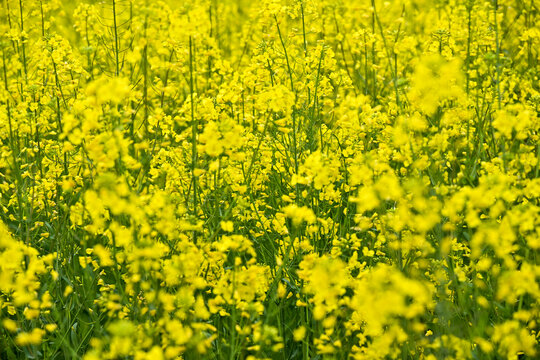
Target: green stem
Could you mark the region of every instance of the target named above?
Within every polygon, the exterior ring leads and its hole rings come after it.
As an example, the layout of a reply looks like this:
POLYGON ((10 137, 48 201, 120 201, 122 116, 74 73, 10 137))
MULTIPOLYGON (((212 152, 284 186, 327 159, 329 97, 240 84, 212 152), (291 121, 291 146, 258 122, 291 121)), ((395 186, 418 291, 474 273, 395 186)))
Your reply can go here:
MULTIPOLYGON (((197 151, 197 140, 198 124, 194 112, 194 87, 193 54, 193 49, 192 38, 190 35, 189 40, 189 57, 190 79, 190 92, 191 112, 192 134, 192 161, 191 168, 192 172, 193 194, 193 212, 194 216, 197 216, 197 177, 195 172, 197 165, 197 160, 198 156, 197 151)), ((197 237, 196 232, 194 230, 194 240, 196 243, 197 237)))
POLYGON ((375 0, 372 0, 372 5, 375 19, 379 28, 381 37, 382 38, 388 61, 388 66, 393 79, 396 100, 396 104, 401 108, 401 106, 397 82, 397 73, 392 66, 392 58, 390 54, 384 34, 382 25, 377 12, 375 4, 375 0))
POLYGON ((116 1, 112 0, 113 12, 113 23, 114 29, 113 27, 114 33, 115 49, 115 53, 116 71, 114 75, 119 76, 119 47, 118 34, 117 27, 116 6, 116 1))
POLYGON ((501 110, 501 101, 500 78, 501 71, 500 54, 500 50, 499 33, 497 17, 498 5, 498 0, 493 0, 494 8, 494 23, 495 31, 496 53, 496 72, 497 80, 496 78, 497 93, 498 109, 501 110))

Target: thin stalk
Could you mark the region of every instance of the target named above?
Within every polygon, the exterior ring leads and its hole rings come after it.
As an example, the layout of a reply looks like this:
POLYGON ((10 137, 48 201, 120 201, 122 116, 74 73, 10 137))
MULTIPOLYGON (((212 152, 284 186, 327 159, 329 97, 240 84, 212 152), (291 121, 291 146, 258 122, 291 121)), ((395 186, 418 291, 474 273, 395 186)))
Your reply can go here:
POLYGON ((144 81, 143 87, 144 109, 144 121, 146 134, 148 137, 148 120, 149 116, 148 101, 148 39, 147 37, 148 17, 146 16, 144 25, 145 43, 143 50, 143 78, 144 76, 143 83, 144 81))
POLYGON ((470 59, 471 37, 471 21, 472 5, 468 5, 467 7, 468 17, 468 26, 467 24, 468 30, 467 44, 466 67, 466 91, 467 95, 469 94, 470 78, 469 72, 470 68, 470 59))
POLYGON ((113 28, 114 32, 115 50, 116 71, 115 74, 117 77, 119 74, 119 48, 118 33, 117 28, 116 7, 116 1, 112 0, 113 10, 113 28))
MULTIPOLYGON (((197 132, 198 124, 194 112, 194 85, 193 62, 193 49, 192 38, 190 35, 189 40, 189 57, 190 79, 190 92, 191 112, 192 134, 192 161, 191 168, 192 172, 193 192, 193 213, 195 217, 197 214, 197 177, 195 172, 197 165, 197 160, 198 156, 197 151, 197 132)), ((196 243, 197 237, 196 232, 194 230, 194 240, 196 243)))
MULTIPOLYGON (((229 328, 230 334, 230 345, 229 360, 234 360, 236 356, 235 357, 236 349, 236 343, 235 345, 236 339, 236 302, 233 297, 233 304, 231 312, 231 317, 230 330, 229 328)), ((232 294, 234 294, 236 290, 236 263, 233 267, 232 290, 232 294)))
POLYGON ((296 97, 296 92, 295 92, 292 74, 292 70, 290 64, 288 55, 287 51, 280 29, 278 21, 276 16, 274 14, 274 17, 277 27, 279 38, 283 48, 289 75, 291 90, 295 95, 296 97))
MULTIPOLYGON (((12 124, 11 119, 11 114, 10 99, 8 98, 7 97, 6 102, 8 120, 9 132, 10 140, 10 144, 12 148, 12 151, 15 157, 14 150, 14 141, 12 124)), ((9 90, 7 76, 7 70, 6 59, 5 50, 3 50, 3 66, 4 80, 4 84, 6 92, 7 93, 9 94, 9 90)), ((16 158, 13 159, 16 161, 16 158)))
MULTIPOLYGON (((25 80, 26 84, 28 82, 28 78, 27 63, 26 58, 25 43, 24 39, 21 39, 22 54, 23 62, 23 67, 25 76, 25 80)), ((20 18, 20 25, 21 33, 25 32, 24 31, 24 24, 23 9, 22 0, 19 0, 20 18)))
POLYGON ((379 28, 381 37, 382 38, 384 47, 387 55, 388 61, 388 66, 391 74, 393 78, 394 90, 395 90, 396 104, 401 107, 397 82, 397 74, 392 66, 392 58, 390 54, 384 34, 382 25, 377 12, 375 4, 375 0, 372 0, 372 5, 375 19, 379 28))
POLYGON ((501 101, 500 78, 501 71, 500 54, 500 50, 499 33, 497 17, 498 5, 498 0, 493 0, 494 8, 494 23, 495 31, 496 53, 496 72, 497 80, 496 78, 497 93, 498 109, 501 110, 501 101))
POLYGON ((303 2, 301 2, 301 17, 302 21, 303 39, 303 43, 305 56, 307 57, 307 41, 306 37, 305 20, 304 11, 303 2))
MULTIPOLYGON (((278 32, 279 38, 283 48, 289 75, 291 90, 295 95, 295 104, 298 96, 295 90, 294 85, 292 73, 292 69, 290 63, 287 51, 280 29, 278 21, 276 16, 274 15, 275 20, 278 32)), ((297 147, 297 143, 296 138, 297 140, 296 127, 296 118, 294 109, 293 108, 292 119, 292 125, 293 145, 295 168, 295 172, 298 173, 298 164, 297 147)), ((296 186, 297 190, 298 193, 298 186, 296 186)))

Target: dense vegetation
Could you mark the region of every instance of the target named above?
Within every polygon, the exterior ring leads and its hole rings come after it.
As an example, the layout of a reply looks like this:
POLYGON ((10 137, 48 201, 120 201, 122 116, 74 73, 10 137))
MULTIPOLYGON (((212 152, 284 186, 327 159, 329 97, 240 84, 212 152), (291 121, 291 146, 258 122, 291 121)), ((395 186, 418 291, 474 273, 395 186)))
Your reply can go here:
POLYGON ((86 359, 532 359, 539 356, 540 268, 540 92, 540 4, 535 0, 237 0, 133 1, 1 0, 0 23, 0 359, 86 359))

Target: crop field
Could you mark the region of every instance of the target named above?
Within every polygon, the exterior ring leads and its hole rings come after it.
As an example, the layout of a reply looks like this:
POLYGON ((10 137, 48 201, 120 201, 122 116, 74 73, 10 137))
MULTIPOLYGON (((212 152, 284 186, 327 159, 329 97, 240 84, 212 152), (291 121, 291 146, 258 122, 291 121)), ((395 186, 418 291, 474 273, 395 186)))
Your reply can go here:
POLYGON ((527 0, 0 0, 0 359, 162 360, 169 359, 283 360, 470 359, 539 359, 540 347, 540 1, 527 0))

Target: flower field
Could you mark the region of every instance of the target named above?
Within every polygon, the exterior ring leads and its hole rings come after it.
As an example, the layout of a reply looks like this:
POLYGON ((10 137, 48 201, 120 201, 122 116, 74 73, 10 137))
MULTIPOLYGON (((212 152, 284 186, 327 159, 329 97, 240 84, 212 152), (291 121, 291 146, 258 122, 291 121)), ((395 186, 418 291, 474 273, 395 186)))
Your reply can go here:
POLYGON ((540 3, 536 0, 102 0, 0 0, 0 359, 149 359, 321 359, 539 359, 540 348, 540 3))

